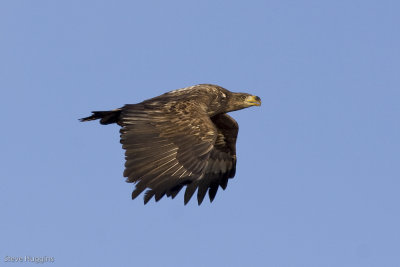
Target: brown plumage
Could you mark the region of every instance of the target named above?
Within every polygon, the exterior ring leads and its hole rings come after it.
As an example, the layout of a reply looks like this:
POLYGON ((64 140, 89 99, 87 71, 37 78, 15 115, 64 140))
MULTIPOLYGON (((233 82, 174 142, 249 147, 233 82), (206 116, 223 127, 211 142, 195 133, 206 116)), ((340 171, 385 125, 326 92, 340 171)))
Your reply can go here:
POLYGON ((225 190, 229 178, 234 178, 236 167, 236 151, 235 147, 238 130, 238 123, 226 113, 255 105, 262 105, 259 97, 243 93, 233 93, 217 85, 202 84, 172 91, 137 104, 128 104, 121 108, 109 111, 94 111, 92 116, 80 119, 86 121, 100 119, 100 124, 107 124, 116 123, 122 127, 120 131, 121 137, 120 141, 125 152, 126 161, 124 175, 127 182, 136 183, 135 189, 132 193, 132 200, 147 189, 144 196, 145 205, 154 195, 156 202, 165 195, 174 198, 185 185, 184 204, 188 202, 197 189, 198 204, 201 204, 207 191, 212 202, 219 187, 225 190))

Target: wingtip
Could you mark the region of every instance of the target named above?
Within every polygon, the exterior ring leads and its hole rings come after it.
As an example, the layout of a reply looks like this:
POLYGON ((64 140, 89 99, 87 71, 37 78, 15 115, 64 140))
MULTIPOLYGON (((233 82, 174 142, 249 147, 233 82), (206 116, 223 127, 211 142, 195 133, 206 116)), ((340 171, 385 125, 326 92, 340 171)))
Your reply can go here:
POLYGON ((198 198, 198 205, 199 207, 202 203, 204 199, 204 197, 202 198, 198 198))
POLYGON ((184 205, 187 205, 190 200, 191 199, 187 199, 185 196, 184 199, 184 205))

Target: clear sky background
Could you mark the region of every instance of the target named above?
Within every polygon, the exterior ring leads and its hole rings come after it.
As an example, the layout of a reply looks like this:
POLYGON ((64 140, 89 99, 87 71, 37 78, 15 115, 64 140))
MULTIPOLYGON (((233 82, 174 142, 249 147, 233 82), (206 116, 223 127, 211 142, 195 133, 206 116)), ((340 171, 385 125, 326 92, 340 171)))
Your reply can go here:
POLYGON ((400 266, 400 124, 400 26, 400 1, 318 1, 186 1, 43 1, 6 1, 0 2, 0 87, 1 91, 0 186, 0 265, 15 266, 4 262, 6 256, 55 257, 55 266, 274 266, 290 267, 400 266), (156 96, 167 91, 199 83, 216 83, 232 91, 258 94, 263 100, 263 106, 231 113, 240 126, 237 148, 238 156, 237 173, 225 191, 219 191, 212 205, 207 198, 200 207, 193 200, 184 207, 182 191, 174 201, 167 198, 144 206, 141 198, 131 201, 132 184, 125 183, 122 175, 124 160, 117 126, 102 126, 97 123, 80 123, 77 119, 89 115, 91 110, 108 110, 156 96))

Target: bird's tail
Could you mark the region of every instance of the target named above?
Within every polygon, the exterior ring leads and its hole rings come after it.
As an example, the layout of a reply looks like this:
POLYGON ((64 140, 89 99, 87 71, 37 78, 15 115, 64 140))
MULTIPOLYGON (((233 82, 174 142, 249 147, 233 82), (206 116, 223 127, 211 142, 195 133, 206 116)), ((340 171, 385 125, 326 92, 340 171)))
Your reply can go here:
POLYGON ((114 123, 118 123, 121 111, 121 109, 114 109, 116 110, 106 111, 93 111, 91 116, 83 118, 80 119, 81 122, 90 121, 100 119, 100 123, 104 125, 114 123))

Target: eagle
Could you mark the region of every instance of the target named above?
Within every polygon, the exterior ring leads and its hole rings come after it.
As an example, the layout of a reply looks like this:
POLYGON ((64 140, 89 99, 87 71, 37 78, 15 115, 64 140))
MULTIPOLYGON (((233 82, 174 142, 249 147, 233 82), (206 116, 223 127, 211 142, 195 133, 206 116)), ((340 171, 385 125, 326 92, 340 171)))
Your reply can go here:
POLYGON ((79 120, 83 122, 100 119, 100 124, 106 125, 115 123, 121 126, 120 133, 120 141, 125 152, 125 169, 123 174, 127 182, 136 184, 132 196, 133 200, 145 190, 144 199, 144 205, 154 196, 156 202, 164 196, 174 198, 185 186, 184 203, 186 205, 197 189, 198 206, 202 203, 207 192, 212 203, 220 186, 225 191, 229 179, 234 177, 236 169, 236 143, 238 132, 238 123, 226 113, 254 106, 261 106, 261 101, 260 97, 244 93, 234 93, 220 86, 211 84, 200 84, 180 89, 174 90, 136 104, 127 104, 120 108, 108 111, 93 111, 91 116, 79 120))

